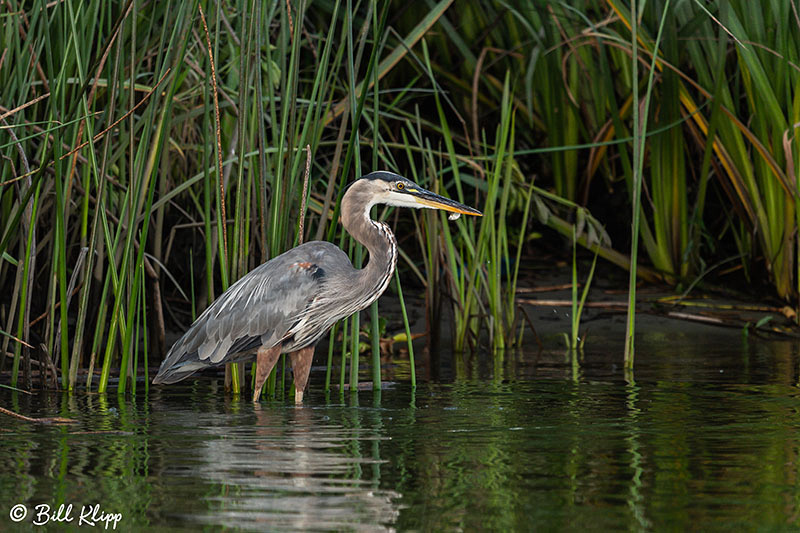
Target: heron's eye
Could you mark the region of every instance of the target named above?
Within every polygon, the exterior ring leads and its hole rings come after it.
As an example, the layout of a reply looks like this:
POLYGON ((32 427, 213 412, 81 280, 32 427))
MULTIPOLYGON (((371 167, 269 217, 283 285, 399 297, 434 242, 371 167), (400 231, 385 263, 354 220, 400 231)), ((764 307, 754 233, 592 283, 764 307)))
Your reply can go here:
POLYGON ((400 182, 397 182, 396 184, 396 188, 399 190, 403 190, 405 187, 404 183, 400 182))

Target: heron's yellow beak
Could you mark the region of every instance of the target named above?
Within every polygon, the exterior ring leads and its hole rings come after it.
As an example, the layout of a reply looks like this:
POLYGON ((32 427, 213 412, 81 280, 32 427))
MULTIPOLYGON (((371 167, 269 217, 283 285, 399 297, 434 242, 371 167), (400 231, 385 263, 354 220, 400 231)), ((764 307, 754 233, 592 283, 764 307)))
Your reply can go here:
POLYGON ((450 199, 444 197, 422 188, 412 188, 408 187, 402 192, 412 195, 417 203, 425 207, 444 210, 449 212, 477 216, 482 216, 481 212, 473 208, 450 199))

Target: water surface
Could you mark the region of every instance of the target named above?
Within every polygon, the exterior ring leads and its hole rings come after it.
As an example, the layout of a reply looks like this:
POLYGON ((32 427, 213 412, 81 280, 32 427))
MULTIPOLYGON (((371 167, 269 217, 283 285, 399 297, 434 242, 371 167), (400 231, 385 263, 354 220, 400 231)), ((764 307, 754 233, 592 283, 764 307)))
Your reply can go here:
POLYGON ((69 416, 80 422, 73 426, 39 426, 9 418, 1 419, 0 530, 42 530, 32 522, 36 504, 74 504, 72 522, 48 523, 47 529, 86 530, 77 517, 83 505, 98 504, 103 512, 122 514, 117 529, 127 531, 157 526, 159 530, 348 531, 414 530, 419 531, 640 530, 800 530, 800 406, 797 347, 791 343, 674 336, 641 343, 636 375, 627 377, 618 366, 618 350, 588 352, 576 362, 559 351, 509 356, 499 365, 477 358, 454 364, 446 373, 449 382, 421 384, 415 393, 402 381, 379 393, 321 393, 318 373, 303 407, 284 400, 257 404, 225 394, 218 380, 207 378, 184 384, 151 388, 149 393, 125 398, 82 393, 27 396, 0 389, 0 404, 34 416, 69 416), (16 503, 30 511, 24 521, 12 523, 9 514, 16 503))

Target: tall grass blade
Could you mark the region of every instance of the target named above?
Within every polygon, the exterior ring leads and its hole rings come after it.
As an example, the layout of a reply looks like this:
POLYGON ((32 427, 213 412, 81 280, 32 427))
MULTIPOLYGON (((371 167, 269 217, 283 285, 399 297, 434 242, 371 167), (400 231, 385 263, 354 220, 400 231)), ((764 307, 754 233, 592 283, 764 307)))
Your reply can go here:
POLYGON ((640 229, 641 205, 641 195, 643 175, 644 143, 646 136, 649 106, 652 92, 655 69, 655 65, 662 33, 669 9, 670 0, 666 0, 662 14, 658 34, 655 43, 641 119, 639 115, 638 92, 638 26, 639 18, 636 0, 632 0, 631 8, 632 78, 634 102, 633 109, 633 159, 634 177, 631 258, 631 266, 630 270, 624 356, 624 366, 628 369, 632 369, 634 360, 634 348, 637 264, 638 260, 638 241, 640 229))

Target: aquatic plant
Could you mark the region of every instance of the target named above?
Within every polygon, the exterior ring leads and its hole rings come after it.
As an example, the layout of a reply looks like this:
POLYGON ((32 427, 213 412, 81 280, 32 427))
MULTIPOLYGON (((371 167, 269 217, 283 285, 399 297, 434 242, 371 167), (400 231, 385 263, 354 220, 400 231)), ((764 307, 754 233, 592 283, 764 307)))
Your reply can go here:
MULTIPOLYGON (((682 286, 708 271, 707 266, 735 257, 743 280, 770 279, 776 295, 796 305, 800 279, 796 234, 800 215, 797 196, 800 108, 800 23, 794 3, 731 1, 717 4, 604 0, 514 3, 486 0, 453 7, 452 0, 430 0, 422 11, 392 2, 355 0, 213 3, 193 0, 57 3, 9 1, 0 18, 0 324, 1 369, 9 369, 13 386, 28 386, 37 363, 64 388, 134 390, 137 378, 166 352, 169 331, 181 330, 233 281, 260 263, 303 240, 326 239, 347 247, 356 263, 366 260, 361 249, 342 237, 337 222, 339 200, 348 181, 376 166, 400 172, 431 188, 491 212, 493 216, 445 223, 441 216, 376 212, 407 233, 400 260, 401 279, 427 296, 428 328, 452 311, 456 349, 507 348, 517 342, 514 294, 523 258, 533 255, 531 233, 545 227, 579 244, 597 250, 600 257, 632 270, 630 296, 635 301, 635 279, 659 280, 682 286), (603 227, 615 227, 614 245, 597 237, 603 227), (633 205, 642 210, 639 223, 632 223, 633 205), (642 255, 627 246, 639 239, 642 255)), ((360 316, 338 327, 331 349, 344 348, 351 389, 358 387, 360 316)), ((380 388, 379 307, 369 312, 372 387, 380 388)), ((244 367, 230 369, 229 387, 242 388, 244 367)), ((284 374, 270 380, 272 394, 284 383, 284 374)))
MULTIPOLYGON (((220 291, 257 264, 310 236, 336 238, 337 201, 346 183, 362 171, 360 135, 367 131, 373 154, 371 165, 395 168, 387 158, 392 149, 378 131, 393 119, 381 109, 379 83, 437 20, 451 2, 440 2, 404 37, 386 39, 384 29, 388 11, 386 3, 337 1, 309 14, 306 3, 242 2, 228 6, 179 1, 143 6, 130 1, 120 5, 97 2, 45 6, 43 2, 4 15, 0 59, 6 101, 2 113, 18 136, 4 139, 2 177, 2 229, 0 281, 15 297, 4 302, 8 327, 26 339, 32 306, 41 317, 43 349, 60 367, 61 387, 72 389, 79 384, 79 369, 88 370, 86 385, 106 392, 113 367, 120 367, 119 393, 133 387, 148 358, 165 353, 168 323, 183 329, 190 315, 170 299, 192 293, 192 309, 202 310, 220 291), (303 164, 313 153, 306 212, 301 212, 303 164), (17 149, 38 163, 31 171, 21 169, 17 149), (44 282, 46 298, 30 296, 44 282), (19 31, 28 36, 25 46, 15 40, 19 31), (192 287, 183 279, 192 271, 192 287)), ((12 373, 14 383, 29 355, 17 341, 12 373)), ((231 368, 230 387, 239 390, 241 368, 231 368)), ((376 347, 372 360, 378 388, 380 356, 376 347)))
POLYGON ((566 342, 568 348, 573 351, 584 348, 583 347, 587 337, 580 338, 580 321, 593 278, 597 262, 599 245, 595 244, 595 252, 591 267, 588 274, 582 290, 579 297, 578 292, 579 283, 578 278, 577 255, 577 228, 573 226, 572 254, 571 315, 570 313, 571 326, 570 335, 565 334, 566 342))

